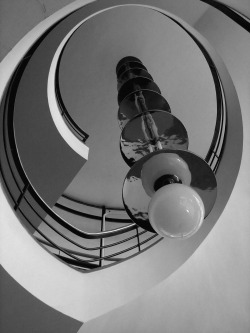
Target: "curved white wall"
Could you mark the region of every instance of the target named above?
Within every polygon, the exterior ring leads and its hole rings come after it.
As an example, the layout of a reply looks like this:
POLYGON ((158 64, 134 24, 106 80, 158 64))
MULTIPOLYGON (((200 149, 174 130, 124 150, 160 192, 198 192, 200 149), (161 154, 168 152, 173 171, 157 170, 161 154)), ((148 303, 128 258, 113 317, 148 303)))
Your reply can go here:
MULTIPOLYGON (((49 254, 35 242, 21 225, 8 205, 5 197, 1 193, 2 217, 1 233, 2 237, 1 248, 1 258, 4 268, 22 285, 41 300, 66 314, 83 321, 89 320, 126 303, 161 281, 170 274, 186 260, 212 226, 221 212, 220 204, 226 201, 223 193, 219 193, 218 203, 215 208, 213 218, 208 220, 207 227, 195 238, 194 243, 185 242, 181 243, 164 241, 141 255, 123 263, 112 267, 108 269, 87 274, 82 274, 61 263, 49 254), (161 265, 166 259, 168 266, 161 265)), ((234 94, 234 90, 230 85, 230 80, 219 58, 210 50, 217 64, 221 66, 221 74, 226 82, 229 82, 228 98, 234 98, 229 108, 231 113, 238 109, 237 98, 234 94)), ((54 20, 67 12, 63 11, 39 26, 36 31, 32 31, 27 40, 23 41, 24 49, 20 51, 19 56, 24 52, 25 47, 40 33, 54 20)), ((221 168, 230 161, 230 150, 234 150, 237 157, 237 144, 240 140, 240 130, 237 140, 228 137, 229 148, 225 151, 225 158, 221 168)), ((13 69, 17 60, 16 49, 8 55, 13 69)), ((229 127, 229 132, 234 130, 234 126, 240 125, 240 119, 236 117, 229 127)), ((80 6, 88 1, 77 1, 74 6, 80 6)), ((162 6, 161 1, 155 1, 154 5, 162 6)), ((229 184, 225 192, 230 192, 232 186, 229 184)), ((237 165, 232 168, 232 173, 237 172, 237 165)), ((223 171, 219 174, 224 184, 223 171)), ((240 154, 238 151, 238 159, 240 154)))
POLYGON ((246 17, 250 18, 250 4, 249 0, 219 0, 219 2, 228 6, 237 11, 241 14, 246 16, 246 17))
POLYGON ((86 160, 88 160, 89 148, 73 134, 66 124, 61 114, 60 108, 57 102, 56 94, 55 89, 55 79, 57 63, 63 48, 66 43, 77 27, 75 27, 72 32, 69 33, 63 40, 56 51, 54 56, 52 60, 48 76, 47 93, 49 106, 51 115, 55 125, 57 129, 61 136, 65 141, 75 152, 81 156, 86 160))
POLYGON ((75 0, 10 0, 1 0, 0 29, 1 33, 0 44, 0 59, 2 60, 7 54, 24 36, 26 34, 40 22, 48 17, 56 11, 70 3, 71 3, 75 0))
MULTIPOLYGON (((250 119, 250 73, 249 69, 250 35, 235 23, 214 9, 210 9, 198 23, 195 27, 209 40, 223 58, 232 77, 239 97, 243 118, 244 134, 243 153, 240 171, 232 194, 226 208, 215 227, 194 254, 180 269, 167 279, 135 301, 104 316, 83 325, 79 332, 84 333, 108 332, 113 333, 117 332, 122 333, 132 332, 139 333, 148 333, 154 331, 160 333, 212 333, 216 332, 225 333, 247 333, 250 329, 250 263, 249 259, 250 247, 249 243, 250 229, 249 219, 250 213, 249 199, 250 195, 249 171, 250 167, 250 135, 249 131, 250 119)), ((226 177, 230 178, 230 174, 225 171, 226 177)), ((234 154, 230 159, 234 160, 234 154)))

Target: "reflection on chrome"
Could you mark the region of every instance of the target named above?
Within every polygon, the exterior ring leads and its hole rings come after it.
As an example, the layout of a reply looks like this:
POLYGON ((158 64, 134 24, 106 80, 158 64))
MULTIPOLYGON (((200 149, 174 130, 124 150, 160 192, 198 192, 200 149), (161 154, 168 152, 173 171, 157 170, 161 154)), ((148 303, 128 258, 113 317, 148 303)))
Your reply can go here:
POLYGON ((131 166, 142 157, 155 150, 154 145, 159 149, 188 149, 188 137, 186 129, 180 121, 176 117, 169 113, 161 111, 155 110, 153 111, 147 111, 147 114, 139 114, 127 122, 121 134, 120 143, 120 147, 121 153, 126 163, 131 166))

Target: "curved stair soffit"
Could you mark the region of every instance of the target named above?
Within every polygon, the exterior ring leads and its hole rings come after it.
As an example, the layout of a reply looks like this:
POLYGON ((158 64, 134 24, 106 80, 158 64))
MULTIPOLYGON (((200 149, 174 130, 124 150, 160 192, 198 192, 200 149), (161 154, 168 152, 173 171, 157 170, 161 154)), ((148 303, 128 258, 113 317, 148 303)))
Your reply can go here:
MULTIPOLYGON (((86 321, 101 315, 132 300, 170 275, 188 259, 208 234, 222 213, 234 186, 240 164, 242 147, 242 123, 238 98, 232 81, 223 62, 205 39, 196 31, 183 21, 173 15, 166 12, 167 8, 161 9, 153 6, 159 5, 158 1, 151 1, 152 5, 143 6, 155 10, 175 20, 200 42, 207 51, 215 65, 221 80, 227 104, 228 122, 224 152, 217 174, 218 188, 220 188, 217 201, 205 227, 193 238, 184 242, 164 240, 140 255, 104 270, 83 274, 62 263, 47 252, 32 238, 19 222, 2 191, 1 194, 1 203, 3 212, 1 260, 4 268, 25 288, 45 303, 70 316, 81 321, 86 321), (231 182, 228 182, 224 174, 225 167, 231 176, 231 182), (234 157, 234 166, 231 162, 232 153, 234 157), (162 265, 167 259, 168 265, 162 265)), ((83 0, 69 5, 42 22, 23 38, 2 62, 1 69, 6 69, 1 81, 0 92, 2 96, 12 74, 25 53, 40 36, 48 29, 63 18, 88 4, 88 10, 93 6, 93 15, 97 15, 100 11, 107 10, 109 5, 113 6, 113 1, 102 4, 91 1, 83 0)), ((126 0, 120 5, 128 5, 126 0)), ((53 70, 50 78, 52 85, 53 70)), ((89 19, 89 13, 85 20, 89 19)))

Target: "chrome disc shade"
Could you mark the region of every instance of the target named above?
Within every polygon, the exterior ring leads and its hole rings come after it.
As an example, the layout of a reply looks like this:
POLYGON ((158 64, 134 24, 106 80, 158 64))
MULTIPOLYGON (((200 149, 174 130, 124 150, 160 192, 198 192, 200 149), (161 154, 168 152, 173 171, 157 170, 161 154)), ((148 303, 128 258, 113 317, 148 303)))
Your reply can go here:
MULTIPOLYGON (((150 139, 150 135, 145 128, 145 119, 144 121, 145 114, 140 114, 128 121, 123 130, 120 139, 120 148, 122 156, 125 162, 130 166, 140 159, 144 156, 149 154, 152 150, 150 150, 150 144, 154 146, 154 144, 150 139)), ((188 135, 186 130, 181 121, 170 113, 157 110, 147 111, 154 123, 154 129, 157 134, 157 138, 163 149, 188 149, 188 135)))
POLYGON ((133 78, 140 77, 148 78, 149 79, 153 81, 153 79, 151 75, 144 69, 138 68, 134 68, 133 70, 129 69, 124 72, 120 75, 118 80, 117 89, 119 90, 124 83, 133 78))
POLYGON ((118 95, 118 103, 119 105, 126 96, 133 92, 140 91, 144 89, 146 89, 156 91, 156 92, 161 93, 161 92, 158 86, 157 86, 155 82, 148 78, 142 77, 137 76, 137 77, 131 79, 124 83, 119 90, 118 95))
POLYGON ((150 158, 158 154, 176 154, 176 157, 184 160, 188 167, 191 177, 190 187, 194 189, 200 196, 203 202, 205 210, 205 217, 209 214, 213 207, 217 196, 217 184, 215 176, 208 164, 201 158, 190 151, 180 150, 165 149, 163 150, 156 151, 145 156, 135 163, 128 173, 124 181, 122 194, 124 206, 130 218, 141 227, 151 232, 155 232, 149 221, 148 212, 148 208, 151 198, 145 191, 143 185, 142 186, 141 172, 144 165, 150 158))
POLYGON ((126 57, 122 59, 121 60, 117 65, 116 69, 116 73, 118 77, 125 71, 129 68, 131 69, 136 68, 142 68, 146 70, 146 68, 139 59, 138 59, 134 57, 126 57))
MULTIPOLYGON (((141 114, 141 112, 136 103, 137 96, 137 92, 133 92, 128 95, 123 100, 120 104, 118 112, 118 120, 120 128, 123 129, 127 122, 131 119, 135 117, 136 115, 141 114)), ((169 104, 163 96, 157 92, 150 90, 144 89, 140 91, 143 96, 148 109, 149 110, 159 110, 169 112, 171 112, 169 104)))

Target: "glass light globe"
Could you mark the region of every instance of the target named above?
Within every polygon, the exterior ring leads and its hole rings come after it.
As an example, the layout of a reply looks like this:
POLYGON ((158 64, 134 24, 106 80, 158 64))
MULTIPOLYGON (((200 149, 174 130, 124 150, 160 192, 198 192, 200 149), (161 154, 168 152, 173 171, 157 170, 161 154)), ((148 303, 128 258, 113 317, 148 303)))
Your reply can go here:
POLYGON ((156 232, 163 237, 180 238, 187 238, 191 236, 199 229, 203 222, 205 210, 204 207, 203 202, 198 193, 189 186, 181 184, 170 184, 165 186, 164 186, 154 193, 149 204, 148 213, 150 223, 156 232))

